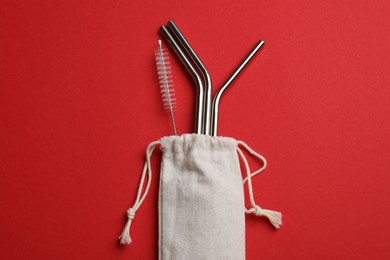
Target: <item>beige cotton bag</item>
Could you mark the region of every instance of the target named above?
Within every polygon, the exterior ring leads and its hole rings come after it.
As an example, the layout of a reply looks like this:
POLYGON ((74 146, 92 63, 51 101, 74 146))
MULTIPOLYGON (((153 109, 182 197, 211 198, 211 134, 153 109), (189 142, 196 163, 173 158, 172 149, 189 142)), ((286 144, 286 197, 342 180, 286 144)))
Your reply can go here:
POLYGON ((281 213, 274 211, 263 209, 256 204, 253 196, 251 178, 265 169, 266 160, 241 141, 226 137, 214 137, 205 135, 187 134, 181 136, 173 136, 165 137, 149 145, 146 152, 146 159, 135 203, 127 212, 128 220, 120 238, 122 244, 131 244, 130 233, 130 226, 136 212, 146 196, 149 188, 152 172, 150 165, 150 158, 154 149, 160 144, 163 152, 161 166, 159 194, 159 260, 192 260, 196 259, 209 260, 227 259, 238 260, 245 260, 245 213, 267 217, 276 229, 281 226, 281 213), (243 153, 242 148, 263 162, 263 166, 257 171, 250 173, 249 165, 243 153), (251 208, 245 209, 243 185, 248 182, 248 189, 251 208), (242 178, 240 168, 239 157, 245 165, 246 179, 242 178), (144 191, 141 191, 147 176, 148 180, 144 191))

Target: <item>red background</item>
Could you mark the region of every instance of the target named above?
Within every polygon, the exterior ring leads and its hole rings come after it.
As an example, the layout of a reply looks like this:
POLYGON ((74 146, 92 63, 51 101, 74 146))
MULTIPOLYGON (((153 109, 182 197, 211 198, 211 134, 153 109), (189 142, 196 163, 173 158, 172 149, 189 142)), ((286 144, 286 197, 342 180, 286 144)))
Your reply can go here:
MULTIPOLYGON (((267 222, 251 216, 247 216, 247 259, 389 259, 390 218, 389 195, 390 65, 390 2, 386 1, 170 1, 2 1, 0 7, 0 259, 157 259, 157 200, 160 151, 153 158, 155 173, 150 193, 138 212, 132 226, 133 245, 119 247, 117 239, 125 222, 125 211, 134 202, 147 144, 162 136, 172 134, 169 117, 162 112, 154 61, 154 50, 157 45, 159 27, 172 18, 182 30, 209 70, 216 90, 260 38, 265 41, 265 47, 234 83, 221 103, 219 134, 242 139, 268 159, 269 166, 264 174, 254 179, 255 195, 258 203, 264 207, 283 211, 285 223, 279 231, 273 230, 267 222)), ((178 96, 177 126, 180 133, 192 132, 194 93, 190 77, 171 54, 175 86, 178 96)))

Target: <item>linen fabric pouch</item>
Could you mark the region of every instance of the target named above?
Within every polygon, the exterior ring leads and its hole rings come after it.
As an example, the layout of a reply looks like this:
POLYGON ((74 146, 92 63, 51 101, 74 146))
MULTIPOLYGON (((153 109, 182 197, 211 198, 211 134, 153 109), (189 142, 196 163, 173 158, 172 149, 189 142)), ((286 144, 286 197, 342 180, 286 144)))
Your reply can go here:
POLYGON ((281 213, 274 211, 263 209, 256 204, 254 199, 251 180, 253 176, 263 171, 266 166, 265 158, 250 149, 245 143, 228 137, 215 137, 193 134, 184 134, 186 135, 164 137, 148 146, 146 153, 146 159, 135 203, 127 212, 128 220, 122 234, 119 238, 122 245, 131 243, 129 229, 136 212, 145 198, 149 188, 152 172, 150 165, 150 157, 154 149, 160 144, 163 152, 161 166, 159 193, 159 260, 225 259, 240 260, 245 258, 245 212, 267 217, 276 229, 281 225, 281 213), (250 174, 249 165, 240 147, 245 149, 263 162, 262 168, 250 174), (248 191, 251 208, 246 210, 244 199, 244 185, 247 181, 248 191), (243 179, 240 168, 239 157, 244 162, 247 177, 243 179), (148 180, 145 190, 141 189, 147 176, 148 180))

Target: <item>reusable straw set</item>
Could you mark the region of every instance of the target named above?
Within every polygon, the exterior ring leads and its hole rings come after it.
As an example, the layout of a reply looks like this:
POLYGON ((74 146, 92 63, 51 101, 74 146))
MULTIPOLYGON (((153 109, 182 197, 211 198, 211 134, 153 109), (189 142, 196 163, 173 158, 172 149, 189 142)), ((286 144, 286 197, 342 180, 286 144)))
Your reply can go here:
POLYGON ((127 211, 128 220, 119 238, 121 244, 131 244, 130 227, 137 211, 145 199, 151 183, 152 175, 150 160, 152 153, 157 146, 161 146, 163 152, 161 165, 158 206, 159 210, 159 259, 167 260, 172 259, 178 260, 189 259, 227 259, 238 260, 245 259, 245 214, 253 214, 266 217, 275 228, 280 228, 282 216, 280 212, 264 209, 259 206, 255 201, 252 184, 252 178, 266 168, 266 161, 264 157, 257 153, 242 141, 227 137, 218 136, 218 124, 219 104, 226 90, 242 70, 263 46, 264 41, 259 41, 252 50, 220 88, 212 100, 212 83, 211 78, 205 66, 177 26, 173 21, 169 21, 167 26, 160 26, 160 32, 189 72, 193 80, 196 91, 195 128, 193 133, 178 136, 174 116, 176 101, 168 55, 168 51, 162 47, 162 43, 158 40, 158 47, 155 53, 159 83, 163 101, 164 108, 170 113, 174 135, 162 138, 149 144, 146 150, 146 158, 135 202, 127 211), (244 150, 262 162, 261 168, 252 172, 243 151, 244 150), (248 185, 248 197, 251 206, 248 210, 245 206, 244 185, 248 185), (243 162, 246 177, 242 177, 239 159, 243 162))

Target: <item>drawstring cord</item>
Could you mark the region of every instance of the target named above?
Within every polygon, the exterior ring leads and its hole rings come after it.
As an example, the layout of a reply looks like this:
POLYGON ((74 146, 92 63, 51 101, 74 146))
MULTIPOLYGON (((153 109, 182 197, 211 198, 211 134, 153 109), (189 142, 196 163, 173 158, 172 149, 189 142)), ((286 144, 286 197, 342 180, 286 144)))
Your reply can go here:
MULTIPOLYGON (((158 145, 160 145, 160 141, 156 141, 149 144, 146 150, 146 160, 143 168, 136 199, 132 207, 127 210, 127 221, 121 235, 119 236, 120 244, 130 244, 132 241, 130 235, 130 231, 131 225, 137 211, 147 196, 150 186, 152 178, 152 171, 150 162, 153 152, 158 145), (147 176, 147 184, 143 192, 143 188, 146 176, 147 176)), ((253 193, 252 178, 263 171, 266 167, 267 163, 265 158, 253 150, 242 141, 237 141, 237 143, 247 150, 250 154, 258 158, 263 162, 263 166, 251 174, 249 164, 241 149, 237 146, 237 151, 245 166, 247 175, 243 180, 243 186, 247 182, 248 184, 249 198, 251 206, 250 210, 245 208, 245 212, 249 214, 253 213, 257 216, 263 216, 267 217, 275 228, 279 228, 282 223, 282 214, 279 212, 262 208, 256 204, 253 193)))
POLYGON ((130 229, 133 218, 134 219, 136 211, 137 211, 143 202, 146 197, 149 190, 152 178, 152 170, 150 162, 151 157, 155 149, 160 143, 160 141, 156 141, 149 144, 146 150, 146 160, 143 169, 141 179, 139 185, 137 194, 135 202, 133 206, 127 210, 127 217, 128 219, 123 230, 121 235, 119 236, 120 244, 130 244, 132 241, 130 235, 130 229), (142 190, 146 176, 148 177, 146 186, 144 191, 142 195, 142 190))
POLYGON ((264 216, 268 218, 273 226, 278 229, 282 223, 282 214, 276 211, 265 209, 263 209, 255 203, 254 194, 253 195, 252 177, 253 177, 260 173, 266 168, 267 164, 266 159, 262 156, 253 150, 246 144, 242 141, 237 141, 238 145, 240 145, 246 149, 250 154, 258 158, 263 162, 263 166, 255 172, 251 173, 250 172, 249 164, 246 158, 241 149, 237 146, 237 151, 243 162, 245 166, 247 175, 243 180, 244 186, 246 182, 248 182, 248 186, 249 198, 252 208, 248 209, 245 208, 245 212, 248 214, 254 213, 257 216, 264 216))

